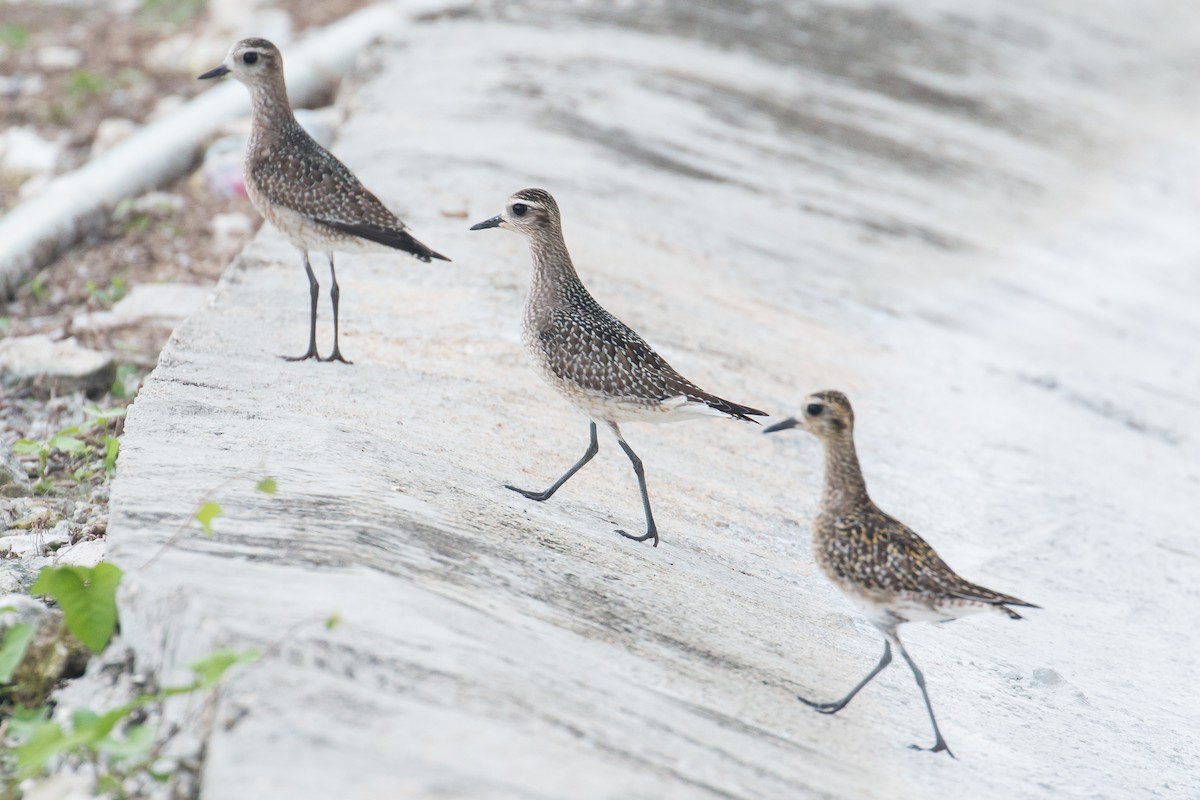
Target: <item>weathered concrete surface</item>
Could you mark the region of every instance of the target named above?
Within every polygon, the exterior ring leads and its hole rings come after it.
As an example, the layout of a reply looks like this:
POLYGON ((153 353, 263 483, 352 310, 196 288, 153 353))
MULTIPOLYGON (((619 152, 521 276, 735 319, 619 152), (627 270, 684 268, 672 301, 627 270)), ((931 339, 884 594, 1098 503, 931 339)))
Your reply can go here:
POLYGON ((122 631, 144 664, 172 670, 218 646, 278 648, 230 681, 207 755, 206 798, 1189 797, 1198 796, 1197 493, 1200 488, 1200 234, 1199 15, 1186 3, 720 3, 720 10, 680 0, 619 11, 528 2, 432 20, 371 53, 362 80, 342 94, 349 116, 335 149, 453 265, 423 265, 400 256, 341 257, 343 347, 355 367, 279 361, 303 345, 307 293, 297 254, 268 230, 231 267, 212 305, 178 330, 129 416, 109 530, 114 560, 128 570, 122 631), (748 425, 703 421, 625 431, 645 461, 664 541, 658 550, 620 539, 613 528, 641 523, 633 475, 612 443, 550 503, 537 506, 501 488, 504 481, 540 487, 583 452, 587 425, 527 370, 517 337, 529 266, 523 243, 506 232, 466 233, 515 190, 536 184, 558 195, 576 264, 595 293, 700 385, 787 414, 810 389, 844 388, 858 406, 860 451, 877 501, 925 534, 964 575, 1046 606, 1021 624, 990 616, 906 633, 959 762, 906 749, 930 736, 912 676, 893 668, 835 719, 811 713, 793 695, 838 696, 877 659, 879 639, 816 573, 806 541, 821 469, 817 447, 802 435, 765 437, 748 425), (140 567, 205 498, 224 506, 212 541, 192 531, 145 570, 140 567), (254 492, 257 477, 276 476, 277 496, 254 492), (320 621, 336 610, 344 624, 326 631, 320 621))

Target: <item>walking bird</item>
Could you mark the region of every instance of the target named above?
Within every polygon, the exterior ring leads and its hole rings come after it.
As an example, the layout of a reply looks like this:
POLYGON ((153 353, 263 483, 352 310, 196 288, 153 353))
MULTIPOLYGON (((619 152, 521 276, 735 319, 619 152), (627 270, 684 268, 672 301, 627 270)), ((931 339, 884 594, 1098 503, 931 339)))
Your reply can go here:
POLYGON ((764 412, 722 399, 703 390, 680 375, 635 332, 598 304, 579 279, 563 239, 559 209, 553 197, 542 189, 525 189, 512 195, 501 214, 472 226, 471 230, 501 227, 515 231, 526 237, 532 254, 533 276, 524 311, 523 343, 538 373, 565 398, 590 418, 590 442, 583 456, 545 491, 529 491, 509 485, 510 489, 538 502, 547 500, 598 452, 597 427, 602 424, 610 430, 633 465, 642 500, 647 531, 639 536, 618 530, 621 535, 636 541, 652 540, 656 548, 660 539, 650 504, 642 462, 625 440, 618 424, 627 421, 666 422, 698 416, 716 416, 751 421, 750 416, 767 416, 764 412))
POLYGON ((882 634, 885 640, 883 655, 874 668, 840 700, 818 703, 800 696, 802 702, 822 713, 832 714, 842 709, 891 662, 893 647, 910 667, 923 697, 936 737, 931 752, 944 751, 953 757, 939 729, 926 688, 924 676, 903 645, 897 632, 900 624, 917 621, 947 621, 981 611, 997 611, 1015 620, 1023 618, 1010 606, 1039 608, 1032 604, 969 582, 955 573, 917 533, 879 509, 868 496, 853 440, 854 413, 845 394, 825 390, 806 397, 801 416, 786 419, 765 429, 765 434, 800 426, 821 441, 825 454, 824 483, 819 512, 812 526, 812 550, 819 567, 882 634))

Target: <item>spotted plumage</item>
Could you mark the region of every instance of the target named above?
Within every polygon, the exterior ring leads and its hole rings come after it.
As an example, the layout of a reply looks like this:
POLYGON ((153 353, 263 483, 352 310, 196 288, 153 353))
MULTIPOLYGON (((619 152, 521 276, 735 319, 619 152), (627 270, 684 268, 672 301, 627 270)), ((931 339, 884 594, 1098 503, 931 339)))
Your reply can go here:
POLYGON ((648 531, 641 537, 621 534, 639 541, 653 539, 656 547, 659 539, 650 508, 641 462, 624 440, 618 424, 625 421, 670 421, 691 416, 718 416, 750 421, 752 416, 766 416, 764 412, 723 399, 702 390, 682 376, 629 327, 599 305, 579 279, 563 239, 558 206, 550 194, 540 189, 525 189, 511 196, 503 213, 471 228, 505 227, 523 233, 529 242, 534 268, 523 320, 523 343, 538 374, 592 420, 590 446, 582 459, 544 493, 511 488, 534 500, 546 500, 599 450, 595 430, 598 422, 610 428, 633 463, 639 482, 648 531))
POLYGON ((854 414, 847 397, 840 392, 828 391, 807 396, 800 418, 790 418, 768 428, 767 433, 801 426, 820 440, 825 452, 824 484, 818 514, 812 526, 813 555, 823 572, 885 636, 885 652, 877 666, 840 701, 818 704, 800 697, 803 702, 825 713, 834 713, 843 707, 891 661, 891 647, 896 647, 910 666, 922 692, 937 740, 931 750, 950 752, 938 728, 921 673, 901 643, 897 631, 899 624, 916 621, 947 621, 979 611, 995 610, 1017 620, 1022 617, 1009 606, 1038 608, 1032 604, 981 586, 958 576, 918 534, 877 507, 869 497, 854 446, 853 432, 854 414))
POLYGON ((326 251, 330 263, 335 342, 333 353, 326 360, 347 362, 341 355, 338 340, 338 288, 332 252, 364 252, 394 249, 405 251, 424 262, 447 259, 412 237, 404 224, 342 163, 318 143, 295 121, 287 95, 280 52, 268 40, 250 37, 233 46, 222 65, 199 77, 210 78, 231 74, 250 89, 253 110, 252 127, 245 158, 245 182, 248 195, 260 213, 302 251, 310 288, 310 338, 308 351, 297 359, 318 358, 315 340, 316 308, 319 288, 307 256, 310 250, 326 251))

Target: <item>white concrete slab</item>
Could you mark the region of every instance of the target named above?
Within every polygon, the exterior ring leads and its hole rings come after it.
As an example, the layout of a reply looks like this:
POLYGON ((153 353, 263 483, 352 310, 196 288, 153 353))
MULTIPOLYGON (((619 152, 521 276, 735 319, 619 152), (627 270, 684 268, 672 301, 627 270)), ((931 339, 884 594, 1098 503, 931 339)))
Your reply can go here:
POLYGON ((1200 793, 1196 739, 1200 551, 1195 526, 1200 473, 1200 234, 1199 14, 1184 3, 782 3, 710 7, 683 1, 633 5, 516 2, 433 19, 370 53, 362 79, 340 97, 349 115, 334 149, 452 265, 382 255, 340 257, 344 351, 355 367, 278 360, 304 347, 307 289, 297 253, 266 229, 228 271, 214 303, 177 331, 129 415, 109 526, 112 559, 127 569, 122 630, 143 664, 171 672, 217 646, 274 648, 261 663, 232 675, 206 757, 205 798, 1188 797, 1200 793), (906 749, 930 738, 919 694, 905 670, 892 668, 836 718, 813 714, 794 695, 838 696, 878 658, 879 639, 815 571, 807 541, 821 464, 815 442, 715 420, 625 430, 645 462, 664 544, 657 550, 618 538, 613 529, 642 520, 632 473, 613 442, 547 505, 533 505, 501 484, 545 485, 583 451, 587 425, 528 371, 517 340, 529 258, 517 236, 465 228, 497 212, 510 191, 536 184, 557 194, 577 268, 597 296, 696 382, 728 397, 788 415, 811 389, 843 388, 858 407, 860 452, 876 500, 920 531, 967 577, 1045 606, 1020 624, 992 616, 906 631, 958 761, 906 749), (224 506, 212 541, 192 532, 147 569, 144 562, 206 498, 224 506), (253 491, 262 475, 277 477, 278 495, 253 491))

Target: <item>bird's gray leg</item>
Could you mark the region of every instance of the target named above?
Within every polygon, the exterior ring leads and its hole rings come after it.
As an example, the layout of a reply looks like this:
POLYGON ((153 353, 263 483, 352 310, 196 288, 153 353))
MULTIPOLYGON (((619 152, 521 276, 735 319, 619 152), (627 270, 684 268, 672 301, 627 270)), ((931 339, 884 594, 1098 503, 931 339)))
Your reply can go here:
POLYGON ((304 355, 293 357, 284 356, 285 360, 292 361, 300 361, 312 358, 319 358, 316 347, 316 330, 317 308, 319 292, 319 286, 310 264, 307 249, 303 253, 304 264, 309 282, 310 294, 310 333, 308 349, 304 355))
POLYGON ((330 293, 332 302, 334 335, 334 347, 329 357, 320 360, 329 361, 338 361, 345 364, 353 364, 342 356, 339 345, 339 300, 340 294, 336 276, 333 252, 327 252, 328 257, 332 284, 330 293))
POLYGON ((521 489, 511 485, 505 485, 506 488, 516 492, 532 500, 540 502, 548 499, 568 480, 597 454, 598 450, 597 424, 593 421, 590 425, 590 441, 587 449, 582 457, 563 475, 547 489, 541 492, 535 492, 521 489))
POLYGON ((922 748, 916 745, 909 745, 914 749, 935 752, 945 751, 951 758, 956 758, 950 750, 942 736, 935 717, 926 688, 925 680, 921 671, 909 655, 896 636, 894 640, 900 653, 909 666, 921 691, 935 734, 935 744, 929 748, 922 748))
POLYGON ((652 514, 642 461, 634 452, 623 438, 618 427, 615 423, 609 423, 621 447, 630 460, 638 480, 647 528, 645 533, 640 536, 634 536, 622 530, 617 531, 620 535, 638 542, 653 539, 653 546, 657 547, 659 543, 659 536, 652 514))
POLYGON ((833 714, 845 707, 857 694, 861 690, 885 668, 889 665, 892 659, 891 644, 886 640, 883 654, 876 666, 854 687, 850 690, 848 694, 839 700, 831 702, 819 703, 797 696, 800 701, 822 713, 833 714))

